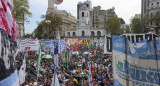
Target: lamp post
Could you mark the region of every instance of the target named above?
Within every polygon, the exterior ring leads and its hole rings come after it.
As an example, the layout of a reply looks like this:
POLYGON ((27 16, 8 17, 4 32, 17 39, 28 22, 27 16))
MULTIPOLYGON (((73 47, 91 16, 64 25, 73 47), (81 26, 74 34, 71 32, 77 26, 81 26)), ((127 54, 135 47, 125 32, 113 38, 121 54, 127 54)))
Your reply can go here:
POLYGON ((50 34, 50 30, 49 26, 51 22, 50 20, 45 20, 45 24, 46 22, 48 26, 47 30, 48 38, 48 40, 50 36, 49 32, 50 34))

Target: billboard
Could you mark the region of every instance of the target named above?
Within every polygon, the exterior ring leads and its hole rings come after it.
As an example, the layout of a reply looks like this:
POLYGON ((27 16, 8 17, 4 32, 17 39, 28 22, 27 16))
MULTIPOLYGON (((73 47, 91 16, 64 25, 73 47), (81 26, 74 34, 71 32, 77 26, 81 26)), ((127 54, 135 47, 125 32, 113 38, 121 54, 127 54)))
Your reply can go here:
POLYGON ((113 72, 114 82, 114 86, 159 86, 160 84, 160 49, 160 40, 156 40, 148 42, 146 41, 145 40, 136 44, 137 43, 133 44, 137 46, 131 46, 134 45, 130 43, 125 37, 119 36, 114 36, 112 37, 113 45, 113 72))

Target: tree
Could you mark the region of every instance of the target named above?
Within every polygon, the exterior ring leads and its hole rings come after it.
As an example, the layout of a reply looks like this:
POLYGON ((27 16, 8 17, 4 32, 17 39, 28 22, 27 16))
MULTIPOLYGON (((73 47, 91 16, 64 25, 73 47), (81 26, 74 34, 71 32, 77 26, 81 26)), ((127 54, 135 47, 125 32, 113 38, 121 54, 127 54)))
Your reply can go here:
POLYGON ((29 4, 28 0, 13 0, 14 6, 12 13, 15 19, 24 19, 25 22, 27 19, 27 17, 31 17, 32 14, 33 13, 29 12, 29 4))
POLYGON ((135 16, 131 18, 131 22, 130 26, 133 33, 142 33, 143 31, 142 30, 143 22, 141 20, 141 15, 139 14, 135 14, 135 16))
POLYGON ((31 36, 32 35, 28 33, 23 36, 26 38, 30 38, 31 36))
POLYGON ((150 18, 151 19, 150 22, 153 22, 156 27, 155 29, 158 34, 158 30, 160 29, 160 12, 157 12, 155 15, 150 18))
POLYGON ((120 25, 121 25, 119 18, 115 17, 113 17, 109 18, 106 22, 106 27, 109 32, 110 30, 111 35, 115 35, 122 34, 123 30, 122 32, 122 29, 120 29, 120 25))
MULTIPOLYGON (((38 34, 40 37, 40 34, 42 38, 46 38, 45 34, 46 36, 47 34, 47 38, 55 38, 56 36, 56 31, 59 29, 61 31, 62 26, 61 28, 62 24, 62 18, 60 16, 56 15, 52 16, 54 15, 48 15, 50 14, 46 15, 43 15, 42 18, 43 19, 45 20, 41 21, 41 23, 39 24, 37 29, 40 29, 36 32, 39 32, 35 34, 38 34), (48 23, 45 21, 48 20, 52 22, 48 23)), ((36 37, 38 38, 37 35, 36 37)))
POLYGON ((129 26, 125 27, 127 28, 124 28, 125 33, 131 33, 129 26))

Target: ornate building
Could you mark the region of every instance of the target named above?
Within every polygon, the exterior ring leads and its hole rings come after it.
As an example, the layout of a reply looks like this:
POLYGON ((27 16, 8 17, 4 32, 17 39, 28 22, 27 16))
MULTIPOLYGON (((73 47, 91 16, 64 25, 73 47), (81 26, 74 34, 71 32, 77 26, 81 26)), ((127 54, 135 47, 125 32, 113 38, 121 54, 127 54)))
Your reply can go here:
POLYGON ((77 6, 77 16, 78 20, 79 20, 76 28, 71 28, 66 30, 65 35, 67 37, 71 37, 75 36, 84 38, 87 37, 91 37, 98 38, 104 36, 106 33, 105 25, 105 21, 110 17, 117 16, 114 11, 114 8, 106 10, 101 10, 101 8, 102 7, 98 6, 92 8, 92 4, 90 0, 88 0, 84 2, 79 2, 77 6))
POLYGON ((60 33, 62 38, 63 37, 65 36, 65 30, 69 29, 67 28, 72 28, 76 27, 77 22, 78 20, 73 16, 69 13, 64 10, 58 10, 57 7, 54 6, 54 4, 53 0, 48 0, 48 8, 46 14, 50 14, 54 16, 55 15, 60 15, 60 16, 62 19, 63 23, 62 28, 62 32, 60 33))

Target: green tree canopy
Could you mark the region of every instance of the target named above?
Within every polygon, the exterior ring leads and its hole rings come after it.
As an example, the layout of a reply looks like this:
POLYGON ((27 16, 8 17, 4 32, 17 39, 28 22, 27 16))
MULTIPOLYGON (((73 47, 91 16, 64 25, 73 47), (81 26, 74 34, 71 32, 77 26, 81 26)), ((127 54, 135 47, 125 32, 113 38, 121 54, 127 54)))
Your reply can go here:
POLYGON ((160 26, 160 12, 158 12, 153 16, 151 18, 151 22, 153 22, 153 23, 156 28, 155 29, 157 34, 159 34, 160 26))
POLYGON ((106 23, 106 27, 109 32, 110 30, 111 35, 115 35, 122 34, 123 31, 120 29, 120 25, 121 25, 119 18, 116 17, 112 17, 108 19, 106 23))
POLYGON ((28 0, 13 0, 14 6, 12 13, 15 19, 22 19, 27 20, 27 17, 31 17, 32 13, 30 12, 29 11, 29 4, 28 0))
POLYGON ((139 14, 135 14, 135 16, 131 18, 131 22, 130 26, 133 33, 142 33, 143 31, 142 30, 143 22, 141 20, 141 15, 139 14))
POLYGON ((128 25, 125 29, 124 27, 125 33, 131 33, 129 26, 128 25))
POLYGON ((37 36, 35 37, 40 38, 46 38, 47 35, 47 38, 55 38, 56 36, 56 32, 59 28, 60 32, 62 28, 61 25, 62 27, 62 18, 60 16, 56 15, 52 16, 54 15, 43 15, 42 17, 43 21, 41 21, 37 28, 37 34, 36 32, 37 36), (50 21, 48 24, 46 21, 46 20, 50 21))

